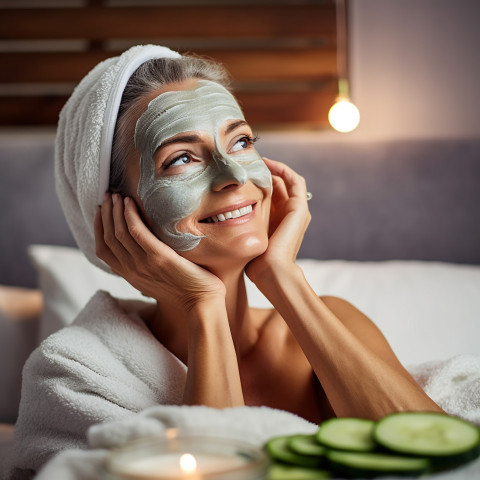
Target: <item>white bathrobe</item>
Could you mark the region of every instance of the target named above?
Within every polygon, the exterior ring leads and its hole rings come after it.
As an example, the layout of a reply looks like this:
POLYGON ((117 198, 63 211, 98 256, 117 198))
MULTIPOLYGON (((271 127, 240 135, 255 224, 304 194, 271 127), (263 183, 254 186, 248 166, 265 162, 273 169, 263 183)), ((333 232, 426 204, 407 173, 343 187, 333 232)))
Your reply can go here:
POLYGON ((16 473, 9 476, 13 478, 28 478, 56 453, 65 449, 87 447, 86 431, 94 424, 123 418, 156 405, 181 405, 186 377, 186 366, 157 341, 138 315, 125 313, 118 301, 105 292, 100 291, 94 296, 72 324, 49 337, 32 354, 24 367, 22 394, 18 420, 15 430, 15 447, 12 463, 16 473))
MULTIPOLYGON (((175 407, 171 405, 181 405, 186 378, 186 366, 156 340, 138 315, 125 313, 119 302, 108 293, 100 291, 90 301, 73 324, 48 337, 28 360, 24 370, 22 397, 15 433, 16 441, 8 479, 29 479, 53 456, 61 451, 65 452, 47 465, 40 475, 41 480, 59 479, 92 480, 99 477, 101 463, 110 448, 123 444, 130 439, 160 431, 173 426, 199 426, 212 429, 221 426, 242 426, 250 436, 249 440, 260 445, 267 439, 276 435, 294 433, 312 433, 318 427, 290 413, 262 407, 245 407, 234 409, 217 410, 204 407, 175 407)), ((409 368, 426 392, 448 413, 464 418, 480 426, 480 356, 462 355, 444 361, 428 363, 409 368)), ((466 477, 463 469, 452 473, 452 479, 480 478, 480 459, 465 468, 470 472, 466 477)))

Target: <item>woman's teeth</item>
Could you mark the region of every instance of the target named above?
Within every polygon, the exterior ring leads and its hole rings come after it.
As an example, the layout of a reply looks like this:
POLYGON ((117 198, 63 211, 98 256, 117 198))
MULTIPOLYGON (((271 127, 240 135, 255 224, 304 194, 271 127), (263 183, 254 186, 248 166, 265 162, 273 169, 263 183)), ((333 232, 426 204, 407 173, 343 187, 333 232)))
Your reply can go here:
POLYGON ((252 205, 248 205, 250 206, 243 207, 239 209, 228 212, 221 213, 208 218, 204 221, 207 223, 213 223, 222 222, 228 219, 232 219, 241 217, 253 211, 252 205))

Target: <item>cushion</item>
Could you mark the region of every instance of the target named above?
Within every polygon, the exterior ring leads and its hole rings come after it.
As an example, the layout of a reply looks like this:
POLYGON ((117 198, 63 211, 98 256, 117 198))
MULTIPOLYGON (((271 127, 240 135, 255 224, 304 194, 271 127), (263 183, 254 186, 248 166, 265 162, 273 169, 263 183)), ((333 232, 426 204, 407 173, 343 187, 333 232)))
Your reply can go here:
MULTIPOLYGON (((358 262, 334 260, 324 261, 299 258, 298 263, 302 268, 308 281, 317 294, 337 296, 346 299, 370 317, 382 331, 403 364, 408 365, 431 360, 441 360, 463 353, 480 354, 480 346, 480 266, 476 266, 436 262, 408 261, 358 262)), ((65 247, 31 246, 30 254, 38 270, 45 303, 40 334, 42 338, 72 321, 80 310, 98 289, 106 290, 118 298, 145 299, 140 293, 121 278, 109 274, 90 264, 79 250, 65 247)), ((255 307, 270 308, 270 304, 247 278, 247 291, 250 304, 255 307)))
MULTIPOLYGON (((445 359, 463 353, 480 354, 480 266, 474 266, 436 262, 407 261, 365 262, 303 260, 298 260, 308 281, 317 294, 338 296, 349 301, 373 320, 382 331, 402 363, 406 366, 426 361, 445 359)), ((251 305, 268 306, 269 304, 250 282, 247 286, 251 305)))
POLYGON ((29 254, 37 270, 39 283, 44 296, 44 306, 39 333, 39 341, 72 322, 91 297, 99 290, 106 290, 116 297, 124 299, 146 299, 143 295, 122 278, 99 269, 88 261, 81 251, 75 248, 41 245, 31 245, 29 249, 29 254))

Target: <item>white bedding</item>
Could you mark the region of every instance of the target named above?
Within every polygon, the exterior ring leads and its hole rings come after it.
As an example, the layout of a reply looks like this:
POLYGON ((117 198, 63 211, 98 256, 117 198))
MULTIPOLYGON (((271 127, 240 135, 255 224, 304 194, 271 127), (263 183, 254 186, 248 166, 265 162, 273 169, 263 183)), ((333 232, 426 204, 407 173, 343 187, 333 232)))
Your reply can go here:
MULTIPOLYGON (((348 300, 362 310, 380 327, 402 363, 418 376, 420 382, 427 392, 454 413, 459 409, 465 409, 461 402, 466 398, 479 400, 480 396, 478 384, 478 365, 480 353, 480 266, 459 265, 434 262, 403 261, 375 262, 320 261, 302 259, 298 261, 315 291, 321 295, 336 295, 348 300), (461 395, 451 396, 443 383, 449 374, 452 382, 461 395), (473 361, 465 364, 467 357, 473 361), (420 366, 423 362, 434 362, 420 366)), ((89 298, 99 289, 107 290, 119 298, 145 298, 122 279, 109 275, 90 264, 79 250, 65 247, 33 246, 29 252, 38 272, 45 303, 45 307, 40 324, 38 341, 72 321, 89 298)), ((269 303, 251 283, 246 281, 251 306, 270 307, 269 303)), ((5 347, 1 353, 2 364, 14 357, 18 347, 14 340, 3 338, 5 347)), ((17 395, 9 395, 12 401, 1 410, 0 415, 16 410, 17 395)), ((1 391, 12 392, 8 377, 2 376, 0 386, 1 391)), ((101 456, 96 449, 83 455, 101 456)), ((478 403, 472 409, 472 415, 478 415, 478 403)))
MULTIPOLYGON (((300 433, 314 433, 318 427, 299 417, 289 413, 264 407, 243 407, 220 410, 204 407, 172 406, 156 406, 124 419, 91 427, 88 433, 89 450, 68 450, 53 458, 39 473, 35 480, 50 480, 55 477, 64 480, 93 480, 99 478, 102 463, 111 449, 146 435, 161 435, 168 427, 192 427, 199 428, 211 434, 229 434, 259 446, 263 445, 268 439, 277 435, 300 433)), ((480 356, 461 355, 443 362, 433 362, 415 367, 411 370, 425 389, 448 413, 470 420, 480 426, 480 356)), ((433 480, 467 480, 480 478, 480 458, 466 465, 457 469, 430 476, 433 480)))
MULTIPOLYGON (((335 260, 326 261, 299 259, 299 263, 312 287, 320 295, 333 295, 346 299, 369 316, 381 329, 402 363, 407 366, 433 360, 440 360, 464 353, 480 354, 480 266, 450 264, 438 262, 404 261, 374 262, 355 262, 335 260)), ((65 247, 32 246, 30 253, 39 273, 40 283, 45 296, 45 310, 40 327, 41 339, 72 321, 81 309, 99 288, 108 291, 114 296, 120 298, 145 298, 121 278, 110 275, 90 264, 79 250, 65 247)), ((257 289, 247 280, 249 299, 251 306, 270 307, 269 303, 257 289)))

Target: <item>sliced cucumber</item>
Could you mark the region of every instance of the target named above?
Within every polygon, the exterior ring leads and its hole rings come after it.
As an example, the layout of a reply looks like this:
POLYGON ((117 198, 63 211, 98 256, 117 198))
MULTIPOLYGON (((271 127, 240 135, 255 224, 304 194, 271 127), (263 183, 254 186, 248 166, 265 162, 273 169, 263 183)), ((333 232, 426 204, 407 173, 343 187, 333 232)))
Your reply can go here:
POLYGON ((331 478, 331 473, 327 471, 318 469, 275 463, 270 466, 267 478, 269 480, 322 480, 331 478))
POLYGON ((294 452, 289 446, 289 442, 292 436, 279 436, 281 437, 276 437, 268 441, 265 446, 267 452, 272 459, 295 465, 314 468, 322 465, 324 459, 321 457, 302 455, 294 452))
POLYGON ((335 450, 327 450, 326 456, 332 470, 339 472, 342 476, 355 477, 373 477, 383 475, 415 476, 420 475, 430 470, 431 465, 429 460, 425 458, 404 457, 397 455, 392 455, 380 453, 373 453, 351 452, 335 450))
POLYGON ((310 456, 322 456, 325 452, 325 448, 317 442, 315 434, 311 435, 305 434, 297 434, 299 435, 294 435, 289 439, 288 444, 291 450, 298 454, 310 456))
POLYGON ((368 452, 374 450, 376 446, 373 436, 374 422, 370 420, 358 418, 333 418, 322 423, 316 437, 318 442, 327 447, 342 450, 360 452, 368 452))
POLYGON ((376 441, 381 445, 391 450, 404 454, 430 457, 436 464, 449 465, 454 465, 466 462, 478 456, 480 452, 480 430, 473 425, 463 420, 440 413, 430 412, 403 412, 389 415, 380 420, 375 427, 373 434, 376 441))

